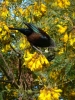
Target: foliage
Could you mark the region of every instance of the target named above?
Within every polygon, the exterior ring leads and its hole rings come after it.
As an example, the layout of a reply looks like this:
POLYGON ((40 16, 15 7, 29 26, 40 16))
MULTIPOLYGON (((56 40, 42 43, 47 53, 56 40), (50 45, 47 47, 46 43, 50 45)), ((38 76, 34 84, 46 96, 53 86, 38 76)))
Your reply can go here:
POLYGON ((74 100, 75 96, 75 68, 75 17, 75 1, 73 0, 22 0, 3 0, 1 1, 0 2, 0 13, 1 11, 0 18, 0 100, 60 100, 60 98, 63 98, 63 100, 74 100), (9 27, 27 27, 22 23, 25 22, 29 22, 33 23, 37 26, 42 28, 48 34, 53 38, 56 44, 56 46, 54 50, 52 50, 48 51, 48 48, 40 48, 42 52, 44 52, 45 53, 41 54, 36 50, 32 48, 30 44, 27 40, 26 36, 17 31, 13 31, 9 30, 9 27), (49 61, 48 57, 53 53, 55 54, 55 58, 51 61, 49 61))

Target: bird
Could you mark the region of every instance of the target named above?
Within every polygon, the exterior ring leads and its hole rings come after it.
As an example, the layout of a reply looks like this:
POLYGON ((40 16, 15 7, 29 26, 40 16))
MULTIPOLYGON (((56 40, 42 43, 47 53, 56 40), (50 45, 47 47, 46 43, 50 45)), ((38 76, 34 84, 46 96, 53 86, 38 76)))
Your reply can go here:
POLYGON ((26 28, 15 28, 9 27, 10 30, 17 30, 26 36, 28 41, 29 41, 29 43, 35 47, 48 47, 52 48, 55 47, 55 43, 53 39, 44 31, 40 28, 35 26, 34 24, 30 23, 22 22, 28 27, 26 28))

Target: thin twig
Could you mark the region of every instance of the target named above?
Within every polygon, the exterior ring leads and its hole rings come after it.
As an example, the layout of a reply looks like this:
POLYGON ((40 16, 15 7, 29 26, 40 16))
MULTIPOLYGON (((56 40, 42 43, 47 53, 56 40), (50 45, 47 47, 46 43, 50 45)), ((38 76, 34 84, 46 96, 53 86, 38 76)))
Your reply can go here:
POLYGON ((13 46, 10 44, 10 47, 14 50, 12 51, 16 51, 14 52, 20 55, 21 55, 21 53, 15 50, 13 46))
POLYGON ((37 50, 37 51, 43 55, 43 52, 39 49, 33 45, 32 47, 37 50))
POLYGON ((8 65, 1 52, 0 51, 0 56, 3 60, 5 64, 5 65, 7 68, 8 70, 9 68, 9 66, 8 65))

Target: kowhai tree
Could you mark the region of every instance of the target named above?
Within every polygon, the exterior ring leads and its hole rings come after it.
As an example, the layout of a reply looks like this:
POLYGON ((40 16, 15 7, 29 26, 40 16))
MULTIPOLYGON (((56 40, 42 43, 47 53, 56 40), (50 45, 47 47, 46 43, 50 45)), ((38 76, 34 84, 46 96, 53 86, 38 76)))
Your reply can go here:
POLYGON ((75 96, 75 84, 74 86, 75 80, 75 58, 75 8, 75 4, 74 0, 34 0, 5 0, 1 0, 0 3, 0 13, 1 11, 0 18, 0 99, 3 100, 31 100, 60 100, 61 97, 63 100, 67 99, 70 100, 74 100, 75 96), (55 48, 53 48, 49 49, 48 47, 44 48, 38 47, 36 49, 32 47, 32 45, 28 42, 27 37, 16 30, 10 30, 9 27, 14 28, 16 27, 21 28, 28 28, 22 23, 24 22, 28 23, 32 23, 36 26, 39 27, 49 35, 54 41, 56 45, 55 48), (38 51, 40 50, 41 52, 38 51))

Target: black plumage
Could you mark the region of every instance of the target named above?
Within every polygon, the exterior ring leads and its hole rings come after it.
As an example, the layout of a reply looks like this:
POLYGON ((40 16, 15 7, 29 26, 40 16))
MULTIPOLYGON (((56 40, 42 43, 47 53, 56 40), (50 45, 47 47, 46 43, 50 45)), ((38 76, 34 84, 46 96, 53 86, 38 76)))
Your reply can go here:
POLYGON ((23 23, 29 28, 8 28, 12 30, 17 30, 27 36, 27 38, 31 45, 33 45, 37 47, 55 47, 55 44, 52 38, 45 32, 40 28, 37 27, 30 23, 23 23))

